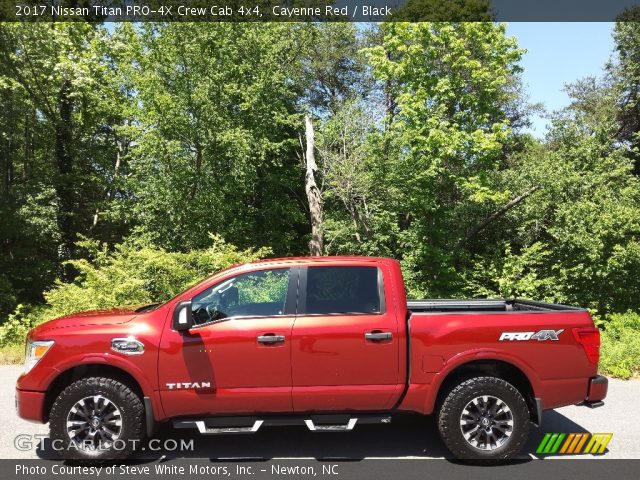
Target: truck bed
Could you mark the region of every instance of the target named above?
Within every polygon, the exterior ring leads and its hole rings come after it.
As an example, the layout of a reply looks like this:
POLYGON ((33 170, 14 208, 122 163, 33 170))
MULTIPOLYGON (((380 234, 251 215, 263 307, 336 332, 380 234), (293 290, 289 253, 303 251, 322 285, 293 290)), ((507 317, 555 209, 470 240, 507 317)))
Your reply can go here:
POLYGON ((573 311, 582 311, 583 309, 576 307, 559 304, 554 304, 521 299, 424 299, 420 300, 407 300, 408 310, 414 313, 440 313, 444 312, 448 313, 465 312, 516 312, 573 311))

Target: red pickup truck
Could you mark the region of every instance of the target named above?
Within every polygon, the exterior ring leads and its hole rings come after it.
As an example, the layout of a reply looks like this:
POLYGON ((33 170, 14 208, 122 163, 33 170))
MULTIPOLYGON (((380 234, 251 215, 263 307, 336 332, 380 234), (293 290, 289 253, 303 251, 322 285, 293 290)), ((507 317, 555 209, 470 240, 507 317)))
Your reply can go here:
POLYGON ((579 308, 521 300, 431 300, 407 301, 399 261, 383 258, 352 257, 278 258, 229 268, 214 275, 162 305, 75 314, 39 325, 28 334, 26 371, 17 381, 16 404, 19 417, 38 422, 50 422, 50 437, 66 457, 94 459, 127 457, 161 422, 172 421, 175 428, 195 428, 202 434, 253 433, 266 426, 300 424, 316 432, 349 431, 364 423, 389 423, 393 412, 406 411, 437 415, 438 428, 445 444, 456 457, 466 459, 506 459, 517 455, 527 440, 531 423, 540 424, 543 410, 574 404, 600 406, 607 393, 607 378, 597 375, 600 339, 589 313, 579 308))

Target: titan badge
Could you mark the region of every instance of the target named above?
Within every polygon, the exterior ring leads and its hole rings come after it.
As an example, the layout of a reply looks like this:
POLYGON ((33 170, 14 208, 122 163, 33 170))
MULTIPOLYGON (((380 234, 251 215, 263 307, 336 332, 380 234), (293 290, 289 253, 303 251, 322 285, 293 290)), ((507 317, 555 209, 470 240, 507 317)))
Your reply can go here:
POLYGON ((166 387, 170 390, 179 389, 196 389, 211 388, 211 382, 181 382, 179 383, 166 383, 166 387))

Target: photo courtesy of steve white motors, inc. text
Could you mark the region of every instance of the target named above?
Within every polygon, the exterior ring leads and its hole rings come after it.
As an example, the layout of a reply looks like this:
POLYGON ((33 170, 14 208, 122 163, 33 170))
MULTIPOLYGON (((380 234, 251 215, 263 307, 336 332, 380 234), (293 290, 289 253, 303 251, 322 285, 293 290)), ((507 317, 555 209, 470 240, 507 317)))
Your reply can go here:
POLYGON ((81 475, 99 478, 103 477, 120 476, 127 478, 143 478, 148 475, 169 476, 187 475, 196 476, 212 476, 243 477, 261 474, 271 476, 332 476, 336 477, 340 475, 340 465, 328 463, 320 465, 271 464, 262 466, 248 465, 242 463, 227 465, 209 465, 191 464, 186 466, 180 465, 170 465, 161 463, 153 465, 66 465, 62 464, 44 465, 32 465, 16 464, 15 469, 15 476, 22 476, 44 475, 51 476, 76 476, 81 475))

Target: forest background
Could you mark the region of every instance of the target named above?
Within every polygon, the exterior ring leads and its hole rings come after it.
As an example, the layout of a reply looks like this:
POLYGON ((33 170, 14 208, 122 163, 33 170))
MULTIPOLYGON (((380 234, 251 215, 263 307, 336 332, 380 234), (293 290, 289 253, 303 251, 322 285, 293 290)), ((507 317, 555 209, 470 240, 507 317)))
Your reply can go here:
POLYGON ((21 362, 25 332, 42 321, 76 311, 164 301, 200 279, 232 263, 273 256, 354 254, 396 257, 401 261, 410 297, 521 297, 588 307, 602 330, 602 371, 623 378, 640 374, 640 23, 618 22, 614 28, 614 51, 601 76, 581 79, 566 87, 571 105, 553 113, 544 138, 534 138, 526 127, 542 107, 530 104, 522 80, 522 50, 501 23, 399 23, 377 24, 325 23, 171 23, 165 24, 1 23, 0 31, 0 362, 21 362))

